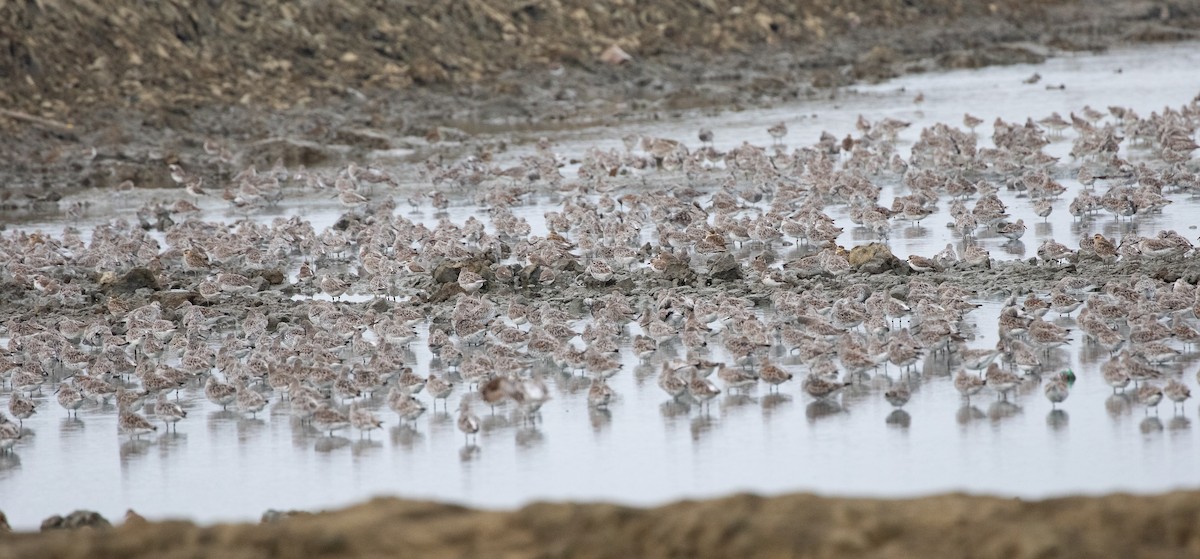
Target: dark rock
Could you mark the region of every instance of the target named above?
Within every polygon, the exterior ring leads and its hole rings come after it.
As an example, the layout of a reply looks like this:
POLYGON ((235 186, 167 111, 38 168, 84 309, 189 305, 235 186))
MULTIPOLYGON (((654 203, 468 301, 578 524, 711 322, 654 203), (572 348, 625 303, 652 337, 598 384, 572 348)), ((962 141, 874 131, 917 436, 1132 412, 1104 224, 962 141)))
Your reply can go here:
POLYGON ((886 244, 874 242, 868 244, 855 247, 849 252, 847 258, 851 266, 859 272, 870 274, 878 274, 890 271, 895 271, 903 274, 908 272, 908 266, 891 252, 886 244))
POLYGON ((713 259, 709 264, 709 274, 711 278, 727 281, 733 281, 743 279, 742 271, 740 266, 731 254, 727 253, 723 253, 713 259))
POLYGON ((111 528, 112 526, 103 516, 96 512, 84 510, 77 510, 64 517, 58 515, 54 515, 44 520, 41 525, 41 530, 45 531, 62 529, 71 530, 82 528, 111 528))
POLYGON ((189 290, 171 290, 169 291, 161 291, 154 294, 153 300, 158 301, 164 310, 173 310, 179 308, 185 302, 189 302, 196 305, 200 300, 199 293, 189 290))
POLYGON ((484 258, 474 258, 459 262, 444 262, 438 265, 432 272, 432 277, 436 283, 442 284, 456 282, 462 269, 467 269, 479 274, 486 280, 490 281, 494 279, 494 274, 491 269, 491 261, 484 258))
POLYGON ((446 284, 456 282, 462 268, 456 264, 443 262, 433 269, 432 276, 434 281, 439 284, 446 284))
POLYGON ((289 518, 304 515, 308 515, 312 514, 305 511, 293 510, 281 511, 274 509, 269 509, 264 512, 261 518, 261 523, 264 524, 276 523, 289 518))
POLYGON ((277 269, 273 269, 271 270, 265 270, 260 273, 260 276, 270 284, 273 285, 282 285, 286 279, 286 277, 283 272, 277 269))
POLYGON ((143 288, 147 288, 158 291, 160 287, 154 274, 148 269, 144 267, 140 267, 132 269, 118 278, 109 277, 107 283, 102 279, 101 287, 109 291, 113 291, 121 293, 131 293, 143 288))
POLYGON ((432 293, 429 298, 428 303, 435 304, 451 300, 461 294, 465 294, 465 292, 457 282, 448 282, 442 284, 439 288, 432 293))
POLYGON ((343 129, 337 131, 334 138, 335 143, 345 144, 353 147, 371 150, 386 150, 392 148, 391 143, 388 137, 382 133, 374 130, 362 129, 343 129))
POLYGON ((247 146, 242 156, 243 163, 247 165, 254 165, 261 169, 271 167, 275 161, 282 159, 284 164, 289 167, 303 166, 308 167, 317 166, 333 158, 334 154, 321 144, 313 142, 283 138, 274 138, 260 141, 247 146))

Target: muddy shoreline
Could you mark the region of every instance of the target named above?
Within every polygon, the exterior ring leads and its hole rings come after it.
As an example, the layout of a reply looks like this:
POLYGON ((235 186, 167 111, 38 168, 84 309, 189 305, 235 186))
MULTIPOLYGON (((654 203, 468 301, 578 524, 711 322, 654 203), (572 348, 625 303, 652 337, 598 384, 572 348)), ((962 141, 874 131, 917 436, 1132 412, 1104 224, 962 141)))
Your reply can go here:
MULTIPOLYGON (((395 151, 402 161, 495 155, 511 144, 536 140, 538 130, 665 118, 699 112, 765 106, 838 95, 839 87, 915 72, 1041 61, 1060 52, 1104 49, 1121 44, 1196 39, 1200 2, 923 2, 906 5, 843 5, 837 8, 762 2, 744 9, 709 1, 709 12, 658 13, 658 8, 628 9, 642 19, 614 13, 576 34, 535 22, 516 26, 526 33, 524 42, 483 34, 452 48, 429 50, 425 44, 446 33, 417 25, 381 49, 378 36, 361 30, 368 20, 407 21, 405 14, 360 12, 309 14, 284 1, 241 15, 192 13, 168 1, 134 18, 126 7, 99 21, 82 5, 41 9, 31 4, 0 9, 0 35, 9 37, 0 59, 0 102, 10 108, 0 119, 0 131, 13 140, 0 145, 0 177, 7 185, 3 208, 131 181, 135 188, 175 188, 164 169, 177 162, 217 183, 229 166, 202 148, 208 139, 226 144, 230 161, 264 167, 282 157, 287 165, 330 166, 395 151), (634 59, 617 67, 604 64, 596 57, 610 43, 624 47, 634 59), (303 38, 280 30, 279 13, 302 22, 303 38), (305 48, 306 40, 325 44, 318 57, 305 48), (66 37, 85 37, 74 45, 66 37)), ((464 14, 448 11, 416 18, 471 27, 464 14)), ((520 21, 522 7, 497 4, 499 10, 520 21)), ((564 13, 577 13, 569 3, 556 4, 564 13)))
POLYGON ((1075 497, 1032 501, 954 494, 907 500, 836 499, 800 494, 768 498, 744 494, 705 501, 686 501, 648 509, 605 504, 536 503, 513 511, 485 511, 437 503, 380 499, 340 511, 301 515, 265 524, 198 526, 188 522, 146 522, 138 517, 112 529, 32 534, 0 534, 0 557, 91 558, 178 557, 320 557, 341 558, 387 556, 488 557, 839 557, 976 557, 1032 558, 1069 556, 1140 558, 1194 557, 1200 550, 1200 493, 1180 492, 1154 496, 1075 497))

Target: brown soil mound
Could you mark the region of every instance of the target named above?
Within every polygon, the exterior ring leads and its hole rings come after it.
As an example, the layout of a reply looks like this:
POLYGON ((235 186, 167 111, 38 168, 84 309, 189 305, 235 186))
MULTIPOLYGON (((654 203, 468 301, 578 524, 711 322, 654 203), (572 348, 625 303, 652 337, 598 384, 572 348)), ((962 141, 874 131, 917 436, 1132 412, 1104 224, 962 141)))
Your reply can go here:
POLYGON ((168 99, 293 105, 349 88, 396 88, 411 84, 470 83, 509 69, 544 68, 551 63, 588 67, 598 65, 598 55, 614 43, 641 57, 695 50, 718 53, 784 43, 813 43, 856 27, 893 27, 910 22, 995 14, 1027 19, 1057 1, 1008 0, 990 3, 962 0, 886 1, 707 0, 700 2, 464 0, 442 2, 268 1, 250 3, 117 0, 77 0, 62 2, 5 2, 0 12, 0 102, 5 105, 38 106, 64 112, 65 104, 157 105, 168 99))
POLYGON ((413 162, 435 155, 456 158, 465 154, 424 148, 445 138, 468 139, 501 131, 465 149, 485 155, 515 139, 502 134, 514 130, 639 120, 714 106, 726 110, 831 95, 826 88, 927 70, 1040 61, 1059 50, 1102 49, 1120 43, 1200 38, 1200 0, 1156 2, 1045 0, 846 0, 703 0, 699 1, 463 0, 440 2, 266 0, 262 2, 95 0, 34 1, 0 2, 0 137, 0 155, 1 209, 9 198, 41 200, 130 180, 138 187, 170 187, 165 164, 177 162, 215 181, 220 169, 200 148, 207 139, 227 144, 241 164, 268 164, 281 157, 289 164, 336 165, 391 146, 414 150, 413 162), (633 61, 616 67, 600 62, 600 53, 615 44, 631 54, 633 61))
POLYGON ((1007 558, 1081 557, 1162 558, 1200 556, 1200 493, 1177 493, 1160 496, 1117 495, 1095 498, 1076 497, 1036 502, 956 495, 897 501, 823 498, 803 494, 770 498, 742 495, 708 501, 678 503, 649 510, 602 504, 536 504, 511 512, 488 512, 440 504, 383 499, 341 511, 292 518, 273 524, 200 527, 184 522, 148 523, 132 522, 112 530, 0 535, 0 558, 17 557, 61 558, 214 557, 338 558, 410 556, 433 557, 837 557, 952 557, 1007 558))

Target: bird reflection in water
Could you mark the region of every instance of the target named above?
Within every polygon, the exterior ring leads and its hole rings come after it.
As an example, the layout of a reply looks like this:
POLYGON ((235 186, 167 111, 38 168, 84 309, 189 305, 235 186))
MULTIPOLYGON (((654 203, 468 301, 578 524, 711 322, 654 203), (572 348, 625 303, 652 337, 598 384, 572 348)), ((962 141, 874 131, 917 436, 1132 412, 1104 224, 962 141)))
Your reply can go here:
POLYGON ((598 433, 609 426, 611 424, 612 416, 611 411, 606 408, 589 407, 589 413, 588 411, 589 420, 594 432, 598 433))
POLYGON ((1023 257, 1026 252, 1026 246, 1024 242, 1020 241, 1010 241, 1000 245, 1004 253, 1019 257, 1023 257))
POLYGON ((21 467, 21 462, 19 454, 10 450, 5 452, 0 452, 0 479, 5 479, 3 474, 17 470, 21 467))
POLYGON ((1140 432, 1147 435, 1162 432, 1164 428, 1164 426, 1161 420, 1158 416, 1147 416, 1139 424, 1139 428, 1140 432))
POLYGON ((368 438, 359 438, 351 443, 351 454, 356 457, 368 456, 377 452, 384 446, 381 441, 368 438))
POLYGON ((693 442, 699 441, 701 437, 707 433, 711 432, 713 428, 717 423, 710 414, 699 414, 690 421, 690 431, 693 442))
POLYGON ((894 409, 885 419, 885 424, 892 427, 897 427, 902 429, 906 429, 910 427, 912 419, 910 414, 906 411, 902 409, 894 409))
POLYGON ((467 463, 478 459, 482 456, 481 448, 477 445, 473 444, 469 444, 462 447, 459 451, 460 462, 467 463))
POLYGON ((335 450, 349 446, 351 442, 348 438, 340 436, 325 436, 318 438, 314 445, 314 449, 318 452, 327 453, 331 452, 335 450))
POLYGON ((1065 410, 1059 409, 1054 409, 1047 414, 1046 423, 1052 430, 1062 430, 1069 426, 1069 415, 1065 410))
POLYGON ((1018 415, 1023 409, 1014 403, 1006 400, 1001 400, 992 403, 987 410, 987 417, 993 422, 998 422, 1018 415))
POLYGON ((131 438, 122 442, 119 449, 119 453, 123 464, 128 461, 146 454, 152 443, 149 439, 135 438, 131 438))
POLYGON ((531 449, 541 445, 544 441, 544 433, 538 428, 536 424, 531 424, 516 431, 515 438, 518 449, 531 449))
POLYGON ((76 416, 70 416, 63 419, 60 423, 60 433, 64 435, 78 433, 83 431, 85 426, 84 422, 76 416))
POLYGON ((411 450, 414 446, 424 440, 424 435, 411 424, 405 423, 400 425, 394 426, 389 429, 390 439, 393 445, 411 450))
POLYGON ((186 446, 187 440, 187 433, 179 433, 172 431, 168 433, 166 431, 156 439, 155 443, 161 451, 166 452, 186 446))
POLYGON ((764 417, 770 417, 773 413, 789 404, 793 401, 793 397, 787 394, 776 392, 764 396, 761 400, 761 405, 764 417))
POLYGON ((1129 394, 1122 392, 1110 395, 1105 401, 1105 408, 1107 413, 1113 418, 1118 418, 1123 415, 1127 415, 1131 413, 1133 400, 1129 394))
POLYGON ((237 434, 239 443, 245 443, 262 433, 266 426, 266 422, 262 418, 242 417, 236 421, 237 434))
POLYGON ((1190 429, 1191 422, 1189 418, 1183 415, 1176 415, 1170 419, 1167 424, 1167 428, 1172 431, 1184 431, 1190 429))
POLYGON ((739 393, 730 391, 720 402, 720 406, 723 413, 727 410, 731 411, 739 408, 748 406, 756 403, 755 399, 749 395, 744 393, 739 393))
POLYGON ((805 411, 806 418, 810 421, 815 421, 819 419, 836 415, 846 411, 836 400, 821 399, 812 402, 806 406, 805 411))
POLYGON ((964 404, 957 411, 955 416, 957 424, 964 425, 976 421, 986 418, 986 414, 976 406, 968 404, 964 404))

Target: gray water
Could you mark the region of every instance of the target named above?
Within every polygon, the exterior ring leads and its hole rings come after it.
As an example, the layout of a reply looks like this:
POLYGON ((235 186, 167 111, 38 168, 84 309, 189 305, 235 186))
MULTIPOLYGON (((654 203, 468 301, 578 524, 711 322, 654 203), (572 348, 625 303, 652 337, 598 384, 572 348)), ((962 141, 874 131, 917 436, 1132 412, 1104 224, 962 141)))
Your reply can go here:
MULTIPOLYGON (((599 500, 646 505, 746 491, 768 494, 801 491, 838 495, 902 497, 952 491, 1031 497, 1123 491, 1151 492, 1200 487, 1200 447, 1192 423, 1198 412, 1193 399, 1178 413, 1165 400, 1156 415, 1111 392, 1096 372, 1106 352, 1077 344, 1055 352, 1056 363, 1080 374, 1069 399, 1054 412, 1033 381, 1005 404, 987 390, 965 405, 953 387, 943 360, 920 363, 906 411, 894 412, 880 393, 901 378, 894 368, 843 394, 837 405, 812 400, 794 380, 770 394, 763 385, 743 396, 720 395, 708 413, 671 404, 655 383, 658 362, 645 365, 623 350, 625 368, 609 382, 619 396, 608 411, 588 410, 583 377, 549 376, 553 397, 534 426, 510 418, 508 408, 475 407, 485 426, 477 441, 467 446, 450 413, 430 410, 412 427, 399 427, 393 413, 379 409, 388 426, 368 439, 349 429, 330 439, 293 423, 287 404, 276 399, 255 419, 219 410, 194 385, 182 392, 180 402, 189 414, 176 431, 133 439, 117 435, 115 408, 86 407, 69 420, 48 390, 38 397, 39 413, 25 423, 28 437, 0 459, 0 505, 16 528, 33 529, 46 516, 86 507, 116 519, 129 507, 150 518, 179 517, 208 522, 256 519, 267 508, 321 509, 342 506, 377 495, 436 499, 486 507, 511 507, 537 500, 599 500)), ((960 127, 963 111, 984 118, 980 145, 988 145, 994 118, 1014 121, 1113 105, 1133 108, 1140 114, 1182 105, 1200 93, 1200 74, 1180 69, 1200 67, 1199 45, 1182 44, 1063 56, 1044 63, 910 76, 840 92, 833 100, 638 125, 557 132, 550 138, 564 156, 577 156, 590 146, 621 148, 621 135, 640 130, 697 144, 694 131, 707 126, 716 132, 718 148, 771 143, 765 128, 781 120, 788 122, 790 146, 813 143, 823 129, 842 138, 860 114, 873 121, 889 116, 913 122, 901 135, 901 150, 908 150, 921 128, 942 121, 960 127), (1036 71, 1044 77, 1036 86, 1021 81, 1036 71), (1066 90, 1047 90, 1045 84, 1066 84, 1066 90), (925 95, 922 105, 911 102, 917 91, 925 95)), ((1175 230, 1194 238, 1196 200, 1178 195, 1164 213, 1121 225, 1107 215, 1077 224, 1065 208, 1081 185, 1067 178, 1067 191, 1045 224, 1033 214, 1028 201, 1001 193, 1014 219, 1023 217, 1031 228, 1019 247, 985 236, 979 241, 999 259, 1028 257, 1049 237, 1073 247, 1080 233, 1175 230)), ((896 225, 888 242, 896 254, 932 254, 957 238, 944 225, 949 220, 944 203, 941 212, 914 228, 896 225)), ((303 215, 321 230, 343 211, 326 200, 298 200, 250 218, 267 221, 282 213, 303 215)), ((980 327, 972 348, 995 346, 998 302, 984 300, 985 306, 967 317, 980 327)), ((133 209, 97 199, 79 225, 86 228, 133 209)), ((517 211, 543 233, 542 213, 556 207, 544 201, 517 211)), ((217 201, 202 203, 206 219, 238 220, 217 201)), ((23 229, 61 232, 61 218, 51 217, 20 225, 23 229)), ((1194 353, 1176 365, 1197 394, 1194 353)), ((413 344, 418 373, 427 373, 430 356, 422 340, 413 344)), ((1044 150, 1068 163, 1071 134, 1044 150)), ((460 200, 448 213, 458 223, 480 210, 460 200)), ((840 244, 861 244, 848 225, 840 244)), ((452 411, 465 389, 460 384, 450 399, 452 411)), ((895 192, 887 189, 880 199, 887 204, 895 192)), ((436 220, 427 212, 409 219, 436 220)), ((0 403, 7 403, 9 387, 3 388, 0 403)), ((175 193, 148 194, 170 200, 175 193)))

